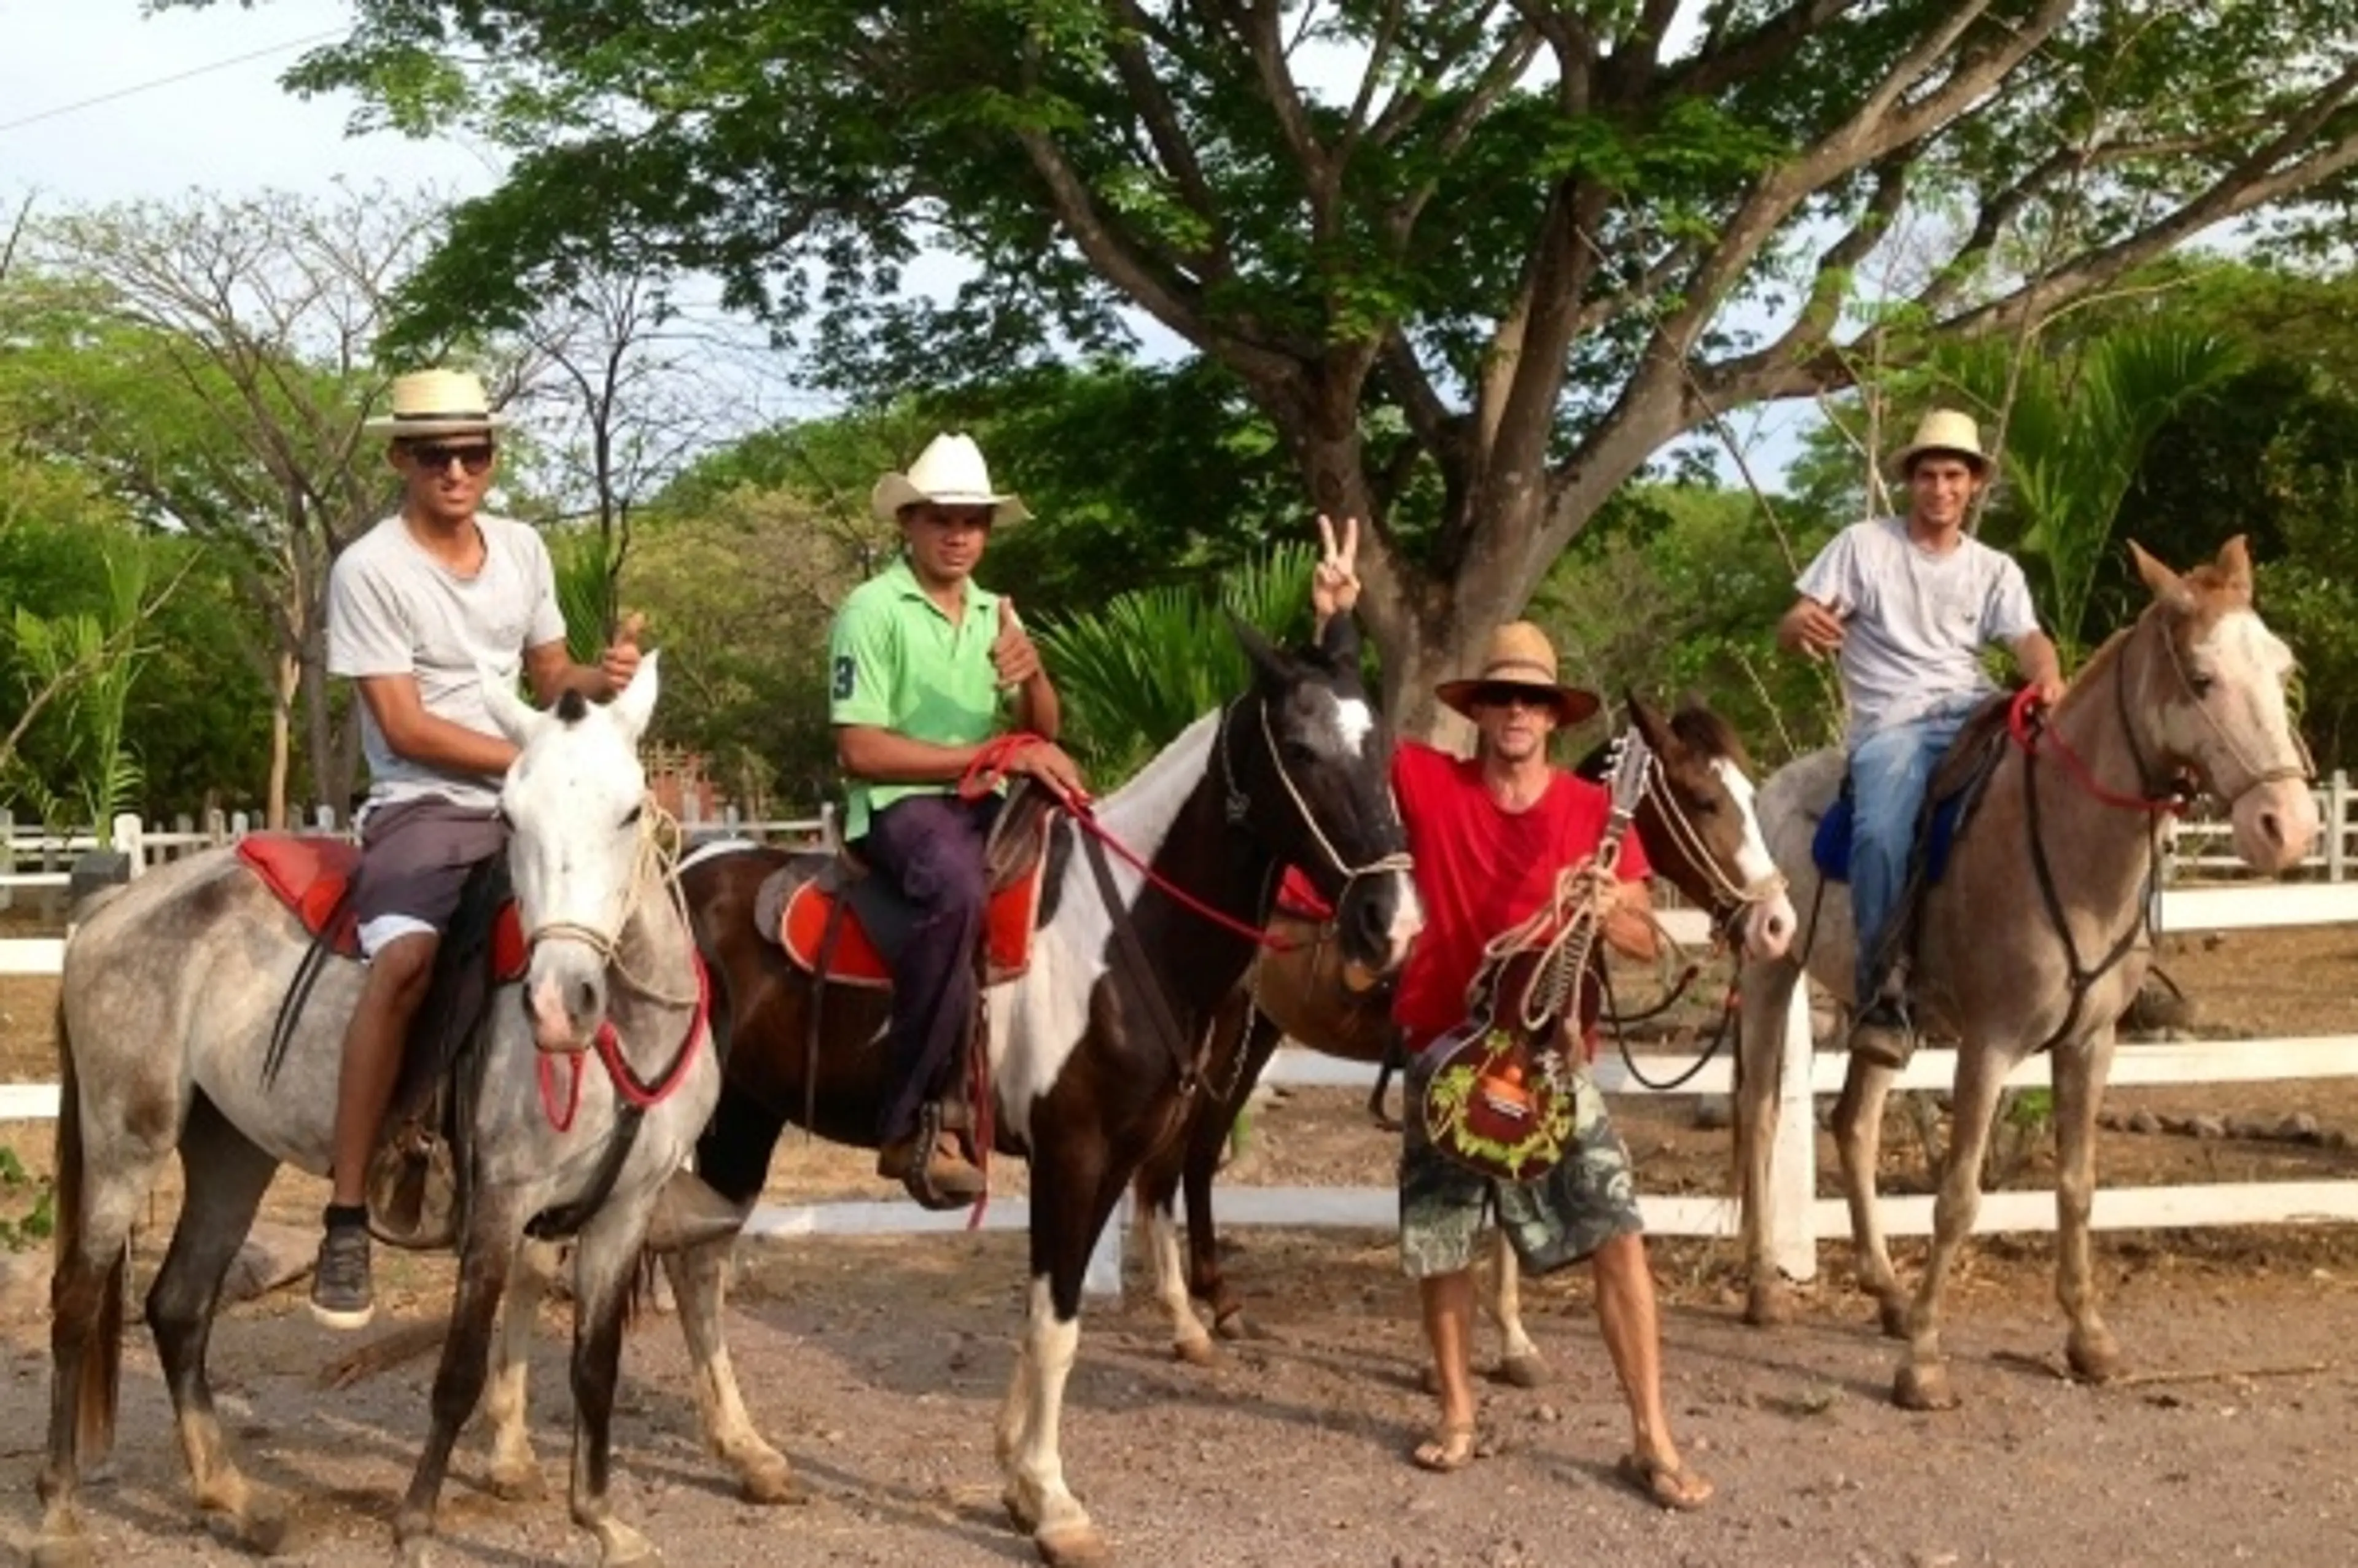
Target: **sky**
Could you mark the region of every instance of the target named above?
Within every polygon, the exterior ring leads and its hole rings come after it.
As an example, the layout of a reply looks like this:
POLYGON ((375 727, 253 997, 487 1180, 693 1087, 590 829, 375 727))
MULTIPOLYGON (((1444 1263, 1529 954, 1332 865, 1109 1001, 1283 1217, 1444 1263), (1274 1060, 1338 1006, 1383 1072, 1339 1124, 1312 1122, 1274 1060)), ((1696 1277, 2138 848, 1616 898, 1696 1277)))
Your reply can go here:
MULTIPOLYGON (((358 101, 342 94, 306 100, 285 92, 277 80, 305 50, 344 36, 350 19, 346 0, 266 0, 248 9, 227 0, 206 8, 143 15, 141 0, 0 0, 0 32, 17 47, 0 52, 0 208, 11 215, 24 202, 79 206, 178 197, 196 188, 237 195, 269 189, 324 194, 341 179, 362 189, 381 182, 462 197, 490 189, 499 166, 491 149, 451 136, 419 141, 383 132, 354 137, 346 130, 358 101)), ((1731 419, 1758 476, 1771 484, 1798 449, 1797 432, 1815 416, 1798 406, 1731 419)), ((812 412, 813 401, 786 391, 778 412, 812 412)), ((1157 330, 1148 335, 1150 356, 1174 352, 1174 341, 1157 330)), ((1722 456, 1717 462, 1727 483, 1739 481, 1735 468, 1722 456)))

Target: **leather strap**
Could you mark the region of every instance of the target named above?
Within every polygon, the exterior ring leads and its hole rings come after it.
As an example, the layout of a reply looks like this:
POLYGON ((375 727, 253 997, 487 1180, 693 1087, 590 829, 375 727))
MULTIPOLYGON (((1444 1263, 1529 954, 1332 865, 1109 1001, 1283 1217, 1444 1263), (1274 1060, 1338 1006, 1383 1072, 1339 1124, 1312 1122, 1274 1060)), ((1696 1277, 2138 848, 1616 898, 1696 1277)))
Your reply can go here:
POLYGON ((1130 991, 1135 995, 1151 1028, 1158 1035, 1179 1077, 1181 1093, 1192 1094, 1197 1085, 1199 1062, 1187 1051, 1184 1033, 1172 1010, 1116 884, 1102 841, 1094 834, 1082 834, 1084 852, 1109 916, 1114 936, 1114 957, 1117 972, 1122 972, 1130 991))

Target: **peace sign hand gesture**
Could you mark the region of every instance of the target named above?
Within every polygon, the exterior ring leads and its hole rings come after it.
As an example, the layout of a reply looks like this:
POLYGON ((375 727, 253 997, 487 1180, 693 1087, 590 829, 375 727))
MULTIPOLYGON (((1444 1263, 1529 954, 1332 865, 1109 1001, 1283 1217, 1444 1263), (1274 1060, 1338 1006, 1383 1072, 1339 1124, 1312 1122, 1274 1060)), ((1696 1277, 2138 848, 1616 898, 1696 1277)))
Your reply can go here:
POLYGON ((1312 595, 1314 615, 1322 627, 1335 616, 1350 614, 1361 589, 1356 571, 1356 556, 1358 540, 1358 524, 1356 517, 1346 518, 1339 542, 1332 521, 1323 514, 1316 518, 1321 540, 1321 557, 1313 572, 1312 595))

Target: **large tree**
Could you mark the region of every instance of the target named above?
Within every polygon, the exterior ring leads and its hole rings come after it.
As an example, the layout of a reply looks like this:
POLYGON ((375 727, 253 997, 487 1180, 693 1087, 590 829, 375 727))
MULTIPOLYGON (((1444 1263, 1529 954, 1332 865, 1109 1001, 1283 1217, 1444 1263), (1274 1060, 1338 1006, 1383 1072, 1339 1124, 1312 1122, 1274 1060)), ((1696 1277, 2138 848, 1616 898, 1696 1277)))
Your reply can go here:
POLYGON ((1612 4, 1071 0, 356 0, 356 31, 296 68, 298 87, 357 86, 404 128, 469 122, 514 151, 503 186, 463 209, 417 297, 449 312, 512 311, 623 250, 719 274, 733 299, 785 326, 807 321, 819 362, 849 385, 903 390, 1120 341, 1139 314, 1236 375, 1274 427, 1315 506, 1372 518, 1364 600, 1396 697, 1459 665, 1617 489, 1667 443, 1735 405, 1845 386, 1863 364, 1919 353, 1929 338, 2004 333, 2226 222, 2342 195, 2358 150, 2358 0, 2190 0, 2164 9, 2112 0, 1617 0, 1612 4), (901 287, 926 250, 966 263, 968 277, 946 304, 901 287))

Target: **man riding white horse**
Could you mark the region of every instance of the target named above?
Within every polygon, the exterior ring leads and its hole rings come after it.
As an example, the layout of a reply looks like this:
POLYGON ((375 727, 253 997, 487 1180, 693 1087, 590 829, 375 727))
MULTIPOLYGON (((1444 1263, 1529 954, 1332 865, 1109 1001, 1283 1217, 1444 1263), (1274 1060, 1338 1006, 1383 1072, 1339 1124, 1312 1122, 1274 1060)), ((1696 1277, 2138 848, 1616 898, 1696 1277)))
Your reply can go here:
POLYGON ((1983 648, 2002 643, 2044 705, 2060 701, 2065 687, 2055 644, 2041 632, 2019 565, 1964 532, 1973 503, 1988 481, 1990 465, 1971 416, 1938 408, 1924 416, 1914 439, 1892 457, 1891 467, 1909 490, 1909 514, 1855 523, 1828 543, 1796 582, 1800 597, 1778 624, 1779 644, 1814 658, 1834 656, 1848 709, 1848 752, 1854 814, 1848 871, 1857 927, 1857 1010, 1849 1040, 1850 1052, 1883 1065, 1903 1066, 1914 1050, 1904 956, 1886 952, 1909 871, 1919 815, 1933 768, 1970 716, 1996 689, 1980 662, 1983 648))

